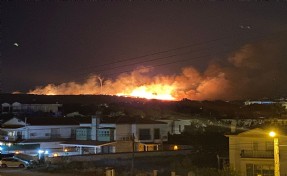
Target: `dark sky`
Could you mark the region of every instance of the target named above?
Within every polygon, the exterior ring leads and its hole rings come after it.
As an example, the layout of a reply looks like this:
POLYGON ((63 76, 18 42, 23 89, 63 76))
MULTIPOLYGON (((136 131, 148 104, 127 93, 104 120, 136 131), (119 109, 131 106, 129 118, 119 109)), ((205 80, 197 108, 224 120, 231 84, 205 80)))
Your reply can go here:
MULTIPOLYGON (((8 2, 2 4, 1 8, 2 34, 1 48, 2 72, 1 79, 3 92, 10 92, 17 91, 26 92, 38 86, 44 86, 49 83, 59 84, 72 81, 83 82, 89 74, 99 74, 108 79, 115 79, 118 74, 135 69, 139 66, 151 66, 155 68, 151 74, 171 75, 180 73, 182 67, 191 66, 204 73, 210 63, 218 63, 223 70, 233 71, 240 69, 232 59, 227 59, 231 55, 240 51, 242 46, 255 43, 259 41, 267 41, 275 35, 280 41, 281 35, 286 37, 287 21, 287 2, 281 2, 195 2, 173 1, 107 1, 51 2, 45 1, 23 2, 18 1, 8 2), (168 51, 163 53, 153 54, 162 51, 168 51)), ((232 79, 235 77, 250 76, 249 70, 231 75, 232 79)), ((277 73, 277 77, 285 76, 284 68, 281 64, 283 75, 277 73)), ((278 51, 280 59, 287 56, 278 51)), ((260 49, 251 50, 260 53, 260 49)), ((256 63, 263 60, 255 59, 256 63)), ((283 40, 280 44, 286 46, 283 40)), ((275 84, 269 82, 266 86, 275 84)), ((246 94, 252 94, 246 90, 246 94)), ((278 44, 276 39, 274 45, 278 44)), ((287 86, 282 85, 282 89, 287 86)), ((269 90, 265 93, 273 92, 269 90)))

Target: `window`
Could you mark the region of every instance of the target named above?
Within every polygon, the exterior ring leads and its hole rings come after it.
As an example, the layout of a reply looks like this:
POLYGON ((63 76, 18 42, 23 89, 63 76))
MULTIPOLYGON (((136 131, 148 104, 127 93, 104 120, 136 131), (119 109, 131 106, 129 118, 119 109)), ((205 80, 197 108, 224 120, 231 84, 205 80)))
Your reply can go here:
POLYGON ((246 176, 259 176, 257 175, 266 176, 274 176, 274 166, 272 165, 264 165, 250 164, 246 164, 246 176))
POLYGON ((257 152, 258 148, 258 142, 257 141, 253 141, 253 150, 256 150, 257 152))
POLYGON ((271 142, 266 142, 266 150, 269 151, 273 151, 274 149, 273 144, 275 143, 271 142))
POLYGON ((154 129, 154 139, 160 139, 160 130, 161 129, 158 128, 154 129))
POLYGON ((151 138, 150 129, 139 129, 139 140, 150 140, 151 138))
POLYGON ((254 175, 253 172, 253 164, 246 164, 246 176, 253 176, 254 175))
POLYGON ((30 133, 30 136, 36 136, 38 134, 34 133, 30 133))

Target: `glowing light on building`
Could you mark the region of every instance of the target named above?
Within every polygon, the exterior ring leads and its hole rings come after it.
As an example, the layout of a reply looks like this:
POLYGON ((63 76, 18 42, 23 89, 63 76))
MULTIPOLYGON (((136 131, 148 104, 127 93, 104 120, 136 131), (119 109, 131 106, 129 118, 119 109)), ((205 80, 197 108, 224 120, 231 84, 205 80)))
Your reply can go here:
POLYGON ((178 150, 179 149, 177 145, 176 144, 173 148, 173 150, 178 150))

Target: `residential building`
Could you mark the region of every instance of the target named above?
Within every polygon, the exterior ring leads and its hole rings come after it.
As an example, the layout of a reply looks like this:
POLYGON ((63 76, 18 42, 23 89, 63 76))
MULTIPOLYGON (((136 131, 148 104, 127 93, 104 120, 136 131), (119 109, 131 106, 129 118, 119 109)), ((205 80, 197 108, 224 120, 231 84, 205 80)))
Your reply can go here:
MULTIPOLYGON (((38 150, 47 151, 52 154, 63 155, 86 154, 108 153, 140 151, 149 151, 160 150, 163 142, 168 141, 168 128, 167 123, 140 118, 132 118, 128 116, 108 117, 98 115, 91 118, 87 117, 70 118, 66 117, 58 118, 39 118, 20 118, 14 117, 2 123, 0 133, 1 145, 11 152, 17 152, 11 150, 13 145, 16 148, 20 148, 15 146, 20 145, 27 148, 28 145, 39 146, 38 148, 34 150, 34 154, 37 154, 38 150)), ((26 151, 21 151, 25 153, 26 151)))
POLYGON ((91 122, 82 123, 80 124, 81 128, 77 129, 77 141, 68 141, 60 145, 64 147, 74 147, 82 149, 83 147, 90 148, 86 150, 92 149, 94 153, 98 153, 96 150, 103 152, 103 148, 108 148, 107 151, 118 152, 146 151, 160 150, 162 143, 168 140, 168 128, 167 123, 158 121, 151 120, 140 118, 132 118, 128 116, 104 117, 99 115, 92 118, 91 122), (87 143, 88 140, 91 143, 87 143), (92 144, 94 140, 94 146, 92 144))
POLYGON ((267 100, 263 101, 257 100, 253 100, 255 101, 247 100, 249 101, 245 101, 244 104, 245 105, 251 105, 256 104, 263 105, 278 104, 282 106, 286 109, 287 109, 287 103, 286 101, 278 100, 273 101, 267 100))
MULTIPOLYGON (((230 167, 235 170, 239 172, 243 176, 274 176, 274 145, 273 138, 269 137, 269 129, 264 129, 257 128, 237 134, 233 135, 226 135, 229 139, 229 159, 230 167)), ((280 133, 279 138, 280 169, 281 175, 287 175, 287 135, 280 133)))
POLYGON ((56 151, 63 150, 59 143, 61 143, 72 138, 75 138, 76 134, 76 130, 79 126, 79 122, 75 119, 71 118, 45 118, 41 117, 33 118, 20 118, 14 117, 2 123, 0 131, 0 141, 3 146, 7 145, 10 147, 3 147, 9 149, 9 152, 16 152, 10 148, 14 145, 21 145, 24 150, 28 146, 34 146, 39 145, 39 148, 33 150, 34 154, 38 152, 38 149, 45 150, 56 151))
POLYGON ((185 129, 185 127, 191 125, 191 120, 189 119, 178 119, 174 120, 166 119, 161 119, 157 121, 159 121, 164 122, 168 124, 168 132, 171 134, 181 134, 185 129))
POLYGON ((1 104, 1 108, 2 114, 6 114, 10 113, 15 114, 32 113, 39 112, 47 113, 51 113, 58 114, 59 112, 59 110, 62 106, 62 104, 54 103, 56 104, 22 104, 18 102, 14 102, 11 104, 7 103, 3 103, 1 104))

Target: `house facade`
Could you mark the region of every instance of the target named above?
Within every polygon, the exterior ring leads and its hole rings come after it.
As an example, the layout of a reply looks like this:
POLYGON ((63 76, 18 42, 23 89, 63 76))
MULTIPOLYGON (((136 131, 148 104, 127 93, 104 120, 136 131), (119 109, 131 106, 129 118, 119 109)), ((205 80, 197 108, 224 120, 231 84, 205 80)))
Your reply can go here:
POLYGON ((6 149, 6 151, 2 151, 3 153, 8 152, 13 152, 11 153, 19 152, 33 154, 37 154, 38 150, 42 150, 51 152, 56 151, 60 151, 63 149, 60 145, 63 141, 68 140, 75 138, 76 134, 76 130, 79 126, 79 122, 73 119, 69 118, 18 118, 14 117, 1 124, 0 135, 0 144, 3 146, 2 149, 6 149), (40 146, 28 152, 26 149, 30 146, 36 146, 40 146))
POLYGON ((145 119, 139 118, 133 118, 126 116, 110 117, 94 116, 90 122, 80 124, 81 128, 77 129, 77 141, 73 141, 73 143, 68 142, 61 144, 65 147, 71 147, 71 146, 83 149, 85 143, 91 142, 87 147, 90 152, 90 148, 92 148, 93 152, 97 154, 97 151, 104 151, 105 147, 108 151, 117 152, 147 151, 160 150, 162 143, 168 140, 168 128, 167 123, 145 119), (99 142, 107 142, 105 143, 97 143, 99 142), (90 145, 94 142, 94 145, 90 145))
POLYGON ((188 119, 180 119, 172 120, 166 119, 162 119, 158 121, 164 122, 168 124, 168 132, 171 134, 182 134, 180 133, 184 132, 186 126, 190 126, 192 122, 192 120, 188 119))
MULTIPOLYGON (((227 135, 229 138, 229 163, 231 168, 239 172, 241 176, 274 176, 274 145, 273 138, 268 136, 269 131, 258 128, 250 130, 234 135, 227 135)), ((280 171, 282 176, 287 174, 287 136, 280 133, 279 140, 279 155, 280 171)))
MULTIPOLYGON (((15 117, 3 122, 0 130, 0 140, 3 146, 5 145, 6 152, 17 152, 9 150, 11 148, 19 145, 27 147, 28 146, 40 146, 34 150, 34 154, 37 154, 38 150, 50 152, 49 156, 58 155, 66 155, 108 153, 142 151, 152 151, 161 150, 162 143, 168 141, 168 123, 139 118, 132 118, 127 116, 109 117, 104 117, 100 115, 91 117, 71 118, 66 117, 64 118, 17 118, 15 117)), ((18 152, 27 152, 18 150, 18 152)))
POLYGON ((14 114, 31 113, 38 112, 51 113, 55 113, 55 114, 59 113, 59 110, 62 106, 62 104, 54 103, 56 104, 24 104, 17 102, 15 102, 11 104, 7 103, 2 103, 1 106, 1 110, 2 114, 7 114, 11 113, 14 114))

